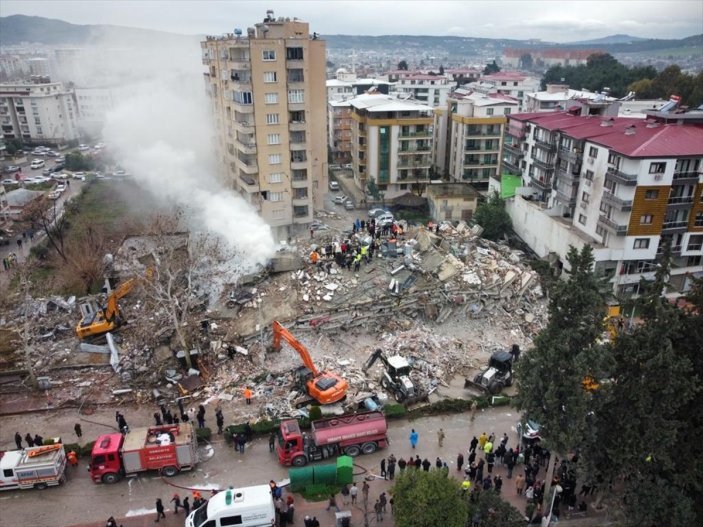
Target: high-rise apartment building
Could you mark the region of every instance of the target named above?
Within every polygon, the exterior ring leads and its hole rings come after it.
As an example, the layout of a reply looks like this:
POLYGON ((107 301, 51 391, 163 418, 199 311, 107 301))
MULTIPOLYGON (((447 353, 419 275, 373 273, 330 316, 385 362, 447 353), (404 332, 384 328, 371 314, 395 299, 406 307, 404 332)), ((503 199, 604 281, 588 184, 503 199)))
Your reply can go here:
POLYGON ((522 176, 524 188, 518 191, 528 199, 517 196, 507 204, 515 230, 540 256, 557 255, 563 263, 569 246, 593 245, 597 269, 610 277, 615 294, 638 294, 640 278, 651 279, 666 245, 672 246, 672 266, 667 295, 679 296, 690 288, 690 277, 703 275, 703 112, 677 112, 673 102, 661 111, 647 111, 647 119, 626 118, 559 112, 509 115, 503 172, 522 176))
POLYGON ((220 37, 209 37, 201 43, 203 63, 207 66, 206 82, 217 127, 220 156, 228 181, 265 219, 279 239, 285 239, 299 225, 309 224, 313 218, 313 209, 322 207, 327 184, 326 99, 325 70, 325 42, 310 34, 308 23, 288 18, 275 18, 270 10, 263 21, 248 29, 220 37))

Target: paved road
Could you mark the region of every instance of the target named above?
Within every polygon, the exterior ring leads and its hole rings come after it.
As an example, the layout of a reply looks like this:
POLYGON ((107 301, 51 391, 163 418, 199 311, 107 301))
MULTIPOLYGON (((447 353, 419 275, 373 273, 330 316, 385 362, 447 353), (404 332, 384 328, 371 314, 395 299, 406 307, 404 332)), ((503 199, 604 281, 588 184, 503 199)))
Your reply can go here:
MULTIPOLYGON (((96 485, 89 479, 84 458, 77 469, 69 468, 69 480, 64 486, 45 490, 7 491, 0 495, 0 527, 18 525, 13 519, 22 518, 22 525, 61 526, 104 521, 111 515, 131 518, 122 523, 126 526, 153 524, 154 515, 144 519, 136 516, 153 514, 155 498, 161 497, 166 503, 177 490, 183 495, 189 491, 176 489, 169 484, 194 488, 223 488, 265 483, 272 479, 281 480, 287 477, 287 472, 269 452, 267 438, 256 439, 244 455, 236 453, 218 438, 213 442, 214 456, 190 473, 184 473, 166 481, 152 474, 111 485, 96 485)), ((501 408, 481 412, 472 425, 465 415, 431 417, 413 421, 392 421, 389 427, 390 449, 357 459, 358 465, 373 473, 378 473, 380 459, 392 453, 399 457, 416 453, 433 461, 439 456, 448 462, 451 475, 458 476, 455 463, 458 452, 467 450, 471 436, 483 432, 508 433, 512 444, 516 441, 514 426, 518 415, 511 408, 501 408), (420 432, 420 441, 416 451, 411 450, 408 439, 412 426, 420 432), (445 430, 446 437, 443 448, 438 447, 436 431, 441 427, 445 430)), ((2 448, 14 448, 13 436, 16 429, 23 435, 28 431, 42 433, 46 437, 60 434, 67 443, 75 440, 73 425, 78 419, 76 411, 63 410, 3 417, 0 424, 2 448)), ((83 422, 84 440, 106 432, 114 423, 114 408, 105 408, 83 422)), ((143 407, 139 409, 121 408, 131 426, 147 425, 155 408, 143 407)), ((296 495, 299 512, 321 515, 323 526, 333 526, 333 515, 318 504, 306 504, 296 495)), ((381 480, 371 482, 370 497, 374 499, 383 491, 388 491, 389 483, 381 480)), ((506 480, 504 494, 513 495, 510 483, 506 480)), ((392 525, 391 518, 377 525, 392 525)), ((362 513, 356 510, 355 517, 360 518, 362 513)), ((522 498, 512 497, 521 505, 522 498)))

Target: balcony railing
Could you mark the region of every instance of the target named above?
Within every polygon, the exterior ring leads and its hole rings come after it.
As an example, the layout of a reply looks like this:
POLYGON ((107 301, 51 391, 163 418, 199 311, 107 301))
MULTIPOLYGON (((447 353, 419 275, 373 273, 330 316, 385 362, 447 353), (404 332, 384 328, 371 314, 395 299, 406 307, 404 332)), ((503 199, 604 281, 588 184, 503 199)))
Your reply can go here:
POLYGON ((688 227, 688 221, 665 221, 662 225, 662 233, 672 234, 681 233, 686 231, 688 227))
POLYGON ((698 181, 699 175, 699 171, 676 171, 673 175, 673 181, 677 183, 684 184, 688 183, 690 184, 694 184, 698 181))
POLYGON ((502 166, 507 170, 513 174, 516 175, 521 175, 522 172, 520 168, 515 164, 504 159, 502 162, 502 166))
POLYGON ((637 184, 637 174, 629 174, 621 171, 612 166, 609 166, 606 172, 606 178, 629 186, 637 184))
POLYGON ((548 162, 537 158, 533 158, 533 163, 543 169, 549 171, 551 171, 555 169, 553 162, 548 162))
POLYGON ((533 176, 531 180, 531 184, 536 187, 542 190, 548 191, 552 189, 551 183, 551 179, 545 178, 540 179, 534 176, 533 176))
POLYGON ((423 131, 410 132, 406 132, 402 133, 399 135, 399 139, 408 139, 424 137, 432 137, 432 132, 423 130, 423 131))
POLYGON ((412 147, 404 146, 398 149, 398 153, 402 154, 403 153, 427 152, 431 151, 431 145, 417 145, 412 147))
POLYGON ((564 159, 570 162, 576 162, 582 154, 571 149, 560 147, 559 152, 559 156, 564 159))
POLYGON ((509 126, 507 130, 507 134, 508 134, 519 139, 522 139, 526 137, 527 133, 525 129, 522 129, 509 126))
POLYGON ((669 197, 667 204, 668 206, 683 205, 688 205, 692 204, 694 200, 694 196, 675 196, 673 197, 669 197))
POLYGON ((556 174, 561 180, 566 181, 573 183, 579 180, 581 174, 577 173, 575 174, 570 171, 560 168, 556 168, 556 174))
POLYGON ((598 221, 598 223, 618 236, 622 236, 626 235, 628 227, 625 225, 618 224, 613 220, 608 218, 604 215, 600 215, 598 221))
POLYGON ((560 190, 557 190, 556 197, 561 202, 570 206, 574 206, 576 202, 576 197, 570 195, 560 190))
POLYGON ((289 122, 289 130, 292 131, 301 131, 306 130, 306 122, 304 121, 293 121, 289 122))
POLYGON ((556 145, 550 141, 546 141, 537 139, 535 139, 535 144, 540 147, 546 150, 551 152, 556 150, 556 145))
POLYGON ((631 211, 633 202, 630 200, 624 200, 607 191, 604 191, 602 197, 602 201, 611 205, 615 207, 621 211, 631 211))
POLYGON ((524 157, 525 153, 519 146, 515 146, 507 143, 504 144, 504 149, 508 152, 519 158, 520 158, 524 157))

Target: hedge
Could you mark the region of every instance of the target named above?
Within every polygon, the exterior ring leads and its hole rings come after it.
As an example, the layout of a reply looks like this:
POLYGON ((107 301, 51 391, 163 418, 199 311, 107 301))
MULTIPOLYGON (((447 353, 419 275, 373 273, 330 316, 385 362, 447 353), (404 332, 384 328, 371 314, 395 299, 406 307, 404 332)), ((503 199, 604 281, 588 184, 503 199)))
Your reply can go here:
POLYGON ((388 404, 383 407, 383 411, 384 415, 388 418, 398 418, 405 417, 407 413, 407 410, 405 406, 401 404, 388 404))
POLYGON ((197 441, 200 442, 210 441, 212 435, 212 431, 209 427, 205 427, 203 428, 197 428, 195 429, 197 441))

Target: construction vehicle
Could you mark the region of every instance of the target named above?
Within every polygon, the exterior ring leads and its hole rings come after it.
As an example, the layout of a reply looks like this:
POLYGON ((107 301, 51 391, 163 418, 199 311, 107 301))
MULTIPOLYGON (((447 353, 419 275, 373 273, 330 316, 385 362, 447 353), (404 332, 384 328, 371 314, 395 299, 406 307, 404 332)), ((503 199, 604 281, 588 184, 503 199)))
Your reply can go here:
POLYGON ((414 384, 410 378, 411 367, 407 359, 399 355, 387 357, 382 349, 376 349, 371 355, 362 368, 364 374, 379 358, 385 367, 381 380, 381 386, 386 390, 391 392, 396 402, 408 404, 422 400, 427 397, 427 394, 414 384))
POLYGON ((607 308, 606 316, 604 320, 604 326, 610 341, 614 342, 618 336, 623 330, 625 325, 625 321, 621 313, 621 309, 619 303, 616 301, 611 301, 607 303, 607 308))
POLYGON ((206 504, 191 512, 187 517, 185 523, 186 527, 210 527, 232 525, 243 527, 270 527, 276 524, 276 511, 270 485, 256 485, 234 489, 230 488, 211 497, 206 504))
POLYGON ((32 447, 21 450, 8 451, 0 452, 0 490, 25 489, 44 489, 50 486, 58 486, 66 480, 65 472, 67 461, 65 450, 62 444, 58 444, 36 447, 32 447))
POLYGON ((478 389, 491 395, 495 395, 501 392, 504 387, 511 386, 513 381, 512 365, 515 356, 519 355, 519 351, 515 351, 516 346, 513 346, 513 352, 503 351, 497 351, 492 354, 487 368, 475 376, 473 380, 465 379, 465 389, 470 387, 478 389))
POLYGON ((81 340, 90 339, 101 336, 108 332, 113 331, 123 325, 125 321, 118 305, 118 301, 132 290, 139 280, 138 278, 133 278, 124 282, 116 289, 109 294, 105 305, 99 305, 95 299, 91 299, 79 305, 81 312, 82 318, 76 327, 76 333, 81 340))
POLYGON ((371 454, 388 445, 387 422, 382 412, 377 411, 326 418, 311 422, 311 433, 302 434, 297 419, 285 420, 280 423, 278 434, 277 453, 280 463, 287 466, 303 466, 310 462, 343 455, 355 457, 361 454, 371 454))
POLYGON ((346 395, 349 385, 347 380, 332 372, 321 372, 317 370, 306 347, 301 343, 286 329, 277 321, 273 321, 273 340, 272 349, 279 352, 281 348, 281 340, 283 339, 297 351, 305 365, 297 368, 294 372, 295 384, 299 390, 306 393, 320 404, 331 404, 342 400, 346 395))
POLYGON ((124 477, 132 476, 147 470, 158 470, 163 476, 172 477, 182 471, 193 469, 198 462, 196 433, 191 423, 183 423, 176 425, 164 425, 133 429, 127 434, 113 433, 99 436, 94 444, 89 468, 92 480, 96 483, 115 483, 124 477))

